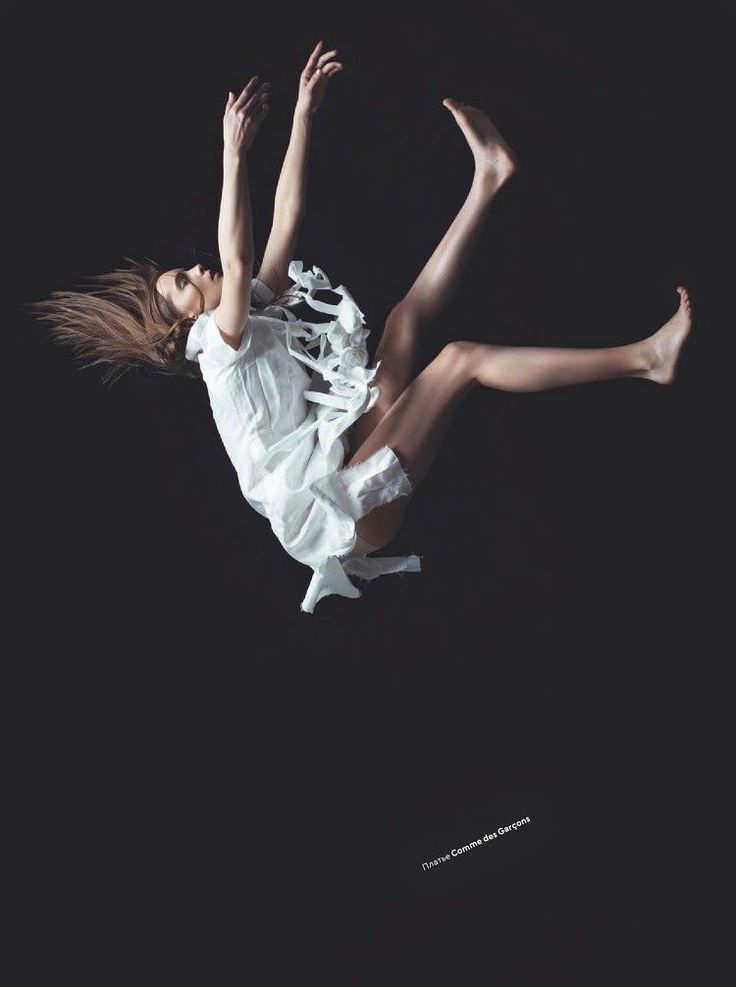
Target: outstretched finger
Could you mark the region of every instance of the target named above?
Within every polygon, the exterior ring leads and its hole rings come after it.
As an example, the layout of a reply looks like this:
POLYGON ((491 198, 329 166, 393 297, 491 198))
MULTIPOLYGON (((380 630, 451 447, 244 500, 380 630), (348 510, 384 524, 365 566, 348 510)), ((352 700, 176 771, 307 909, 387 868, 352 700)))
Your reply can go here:
POLYGON ((324 68, 325 62, 329 60, 333 55, 337 54, 337 48, 332 50, 324 53, 319 57, 317 65, 321 68, 324 68))
POLYGON ((253 76, 246 85, 236 100, 233 104, 233 108, 236 110, 240 109, 246 102, 255 90, 258 80, 258 76, 253 76))
POLYGON ((321 39, 315 47, 308 60, 305 69, 309 74, 316 68, 319 56, 319 52, 323 44, 321 39))
POLYGON ((269 99, 270 83, 263 83, 263 85, 259 88, 241 109, 246 115, 256 110, 262 101, 269 99))

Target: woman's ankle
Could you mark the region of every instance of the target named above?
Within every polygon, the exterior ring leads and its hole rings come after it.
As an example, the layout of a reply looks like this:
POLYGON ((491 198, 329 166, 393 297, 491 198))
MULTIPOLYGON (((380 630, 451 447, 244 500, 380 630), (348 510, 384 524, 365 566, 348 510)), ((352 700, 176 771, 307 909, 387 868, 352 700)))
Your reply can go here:
POLYGON ((647 375, 653 368, 655 361, 651 342, 647 339, 630 345, 627 349, 629 350, 629 363, 631 370, 629 375, 635 377, 641 377, 647 375))

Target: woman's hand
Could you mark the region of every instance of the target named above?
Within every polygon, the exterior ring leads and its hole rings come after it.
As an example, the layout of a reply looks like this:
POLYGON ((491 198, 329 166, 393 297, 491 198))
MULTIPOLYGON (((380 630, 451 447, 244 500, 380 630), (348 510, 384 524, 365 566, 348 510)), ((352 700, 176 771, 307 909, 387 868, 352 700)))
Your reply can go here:
POLYGON ((246 153, 252 144, 261 123, 268 111, 268 100, 270 83, 266 82, 257 87, 258 77, 254 75, 237 98, 229 91, 223 121, 224 149, 242 153, 246 153))
POLYGON ((312 115, 319 109, 323 101, 329 79, 342 70, 343 64, 336 61, 330 61, 331 57, 337 53, 336 49, 320 54, 323 42, 319 41, 300 76, 299 89, 296 110, 312 115))

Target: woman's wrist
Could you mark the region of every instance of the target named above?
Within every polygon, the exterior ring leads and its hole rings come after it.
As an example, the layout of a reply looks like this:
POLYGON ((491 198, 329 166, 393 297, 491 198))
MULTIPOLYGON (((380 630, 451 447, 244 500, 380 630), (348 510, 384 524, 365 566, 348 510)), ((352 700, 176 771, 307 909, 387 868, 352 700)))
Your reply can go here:
POLYGON ((294 121, 304 125, 311 126, 314 115, 308 108, 297 103, 293 116, 294 121))
POLYGON ((223 158, 228 164, 239 165, 245 162, 247 157, 247 153, 244 149, 240 149, 224 146, 223 149, 223 158))

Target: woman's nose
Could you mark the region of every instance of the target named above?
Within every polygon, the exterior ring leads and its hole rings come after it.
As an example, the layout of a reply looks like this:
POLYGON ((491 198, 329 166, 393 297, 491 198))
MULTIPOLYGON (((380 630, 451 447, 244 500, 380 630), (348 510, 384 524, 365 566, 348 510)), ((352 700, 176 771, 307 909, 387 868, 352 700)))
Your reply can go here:
POLYGON ((204 275, 204 268, 202 264, 198 264, 194 266, 192 270, 201 276, 204 275))

